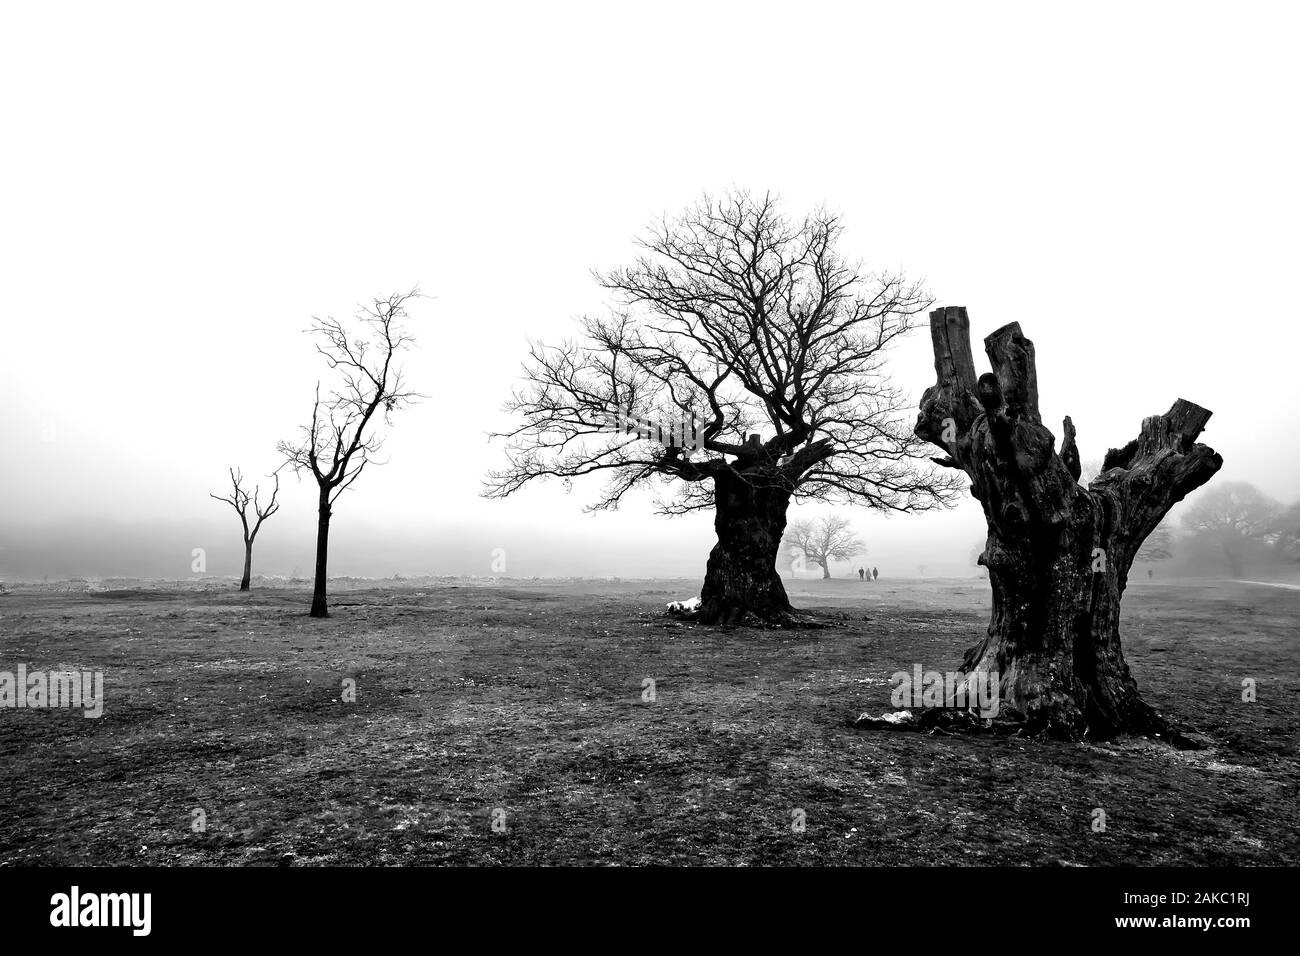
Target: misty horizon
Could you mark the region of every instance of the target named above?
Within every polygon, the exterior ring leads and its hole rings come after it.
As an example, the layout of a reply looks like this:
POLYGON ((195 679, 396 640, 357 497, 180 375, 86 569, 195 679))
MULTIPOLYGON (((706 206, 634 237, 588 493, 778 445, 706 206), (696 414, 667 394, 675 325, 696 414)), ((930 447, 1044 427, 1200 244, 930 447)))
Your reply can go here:
MULTIPOLYGON (((1287 50, 1260 12, 1244 11, 1229 29, 1212 16, 1184 20, 1180 47, 1147 49, 1140 38, 1165 31, 1158 13, 1135 9, 1124 32, 1098 18, 1070 23, 1078 43, 1050 50, 1017 42, 1014 12, 952 8, 918 34, 905 11, 880 10, 829 37, 810 18, 791 21, 790 50, 821 51, 816 72, 848 98, 807 99, 796 85, 773 85, 770 105, 816 128, 865 125, 888 131, 894 149, 826 151, 811 165, 799 137, 774 137, 760 149, 722 132, 706 110, 685 111, 673 138, 648 137, 618 109, 625 102, 691 102, 698 84, 727 81, 722 63, 664 76, 653 49, 677 43, 670 21, 618 12, 599 24, 570 10, 560 31, 541 11, 519 11, 493 49, 513 70, 483 74, 472 47, 438 41, 433 59, 419 38, 488 28, 482 12, 420 13, 415 24, 383 12, 350 31, 324 24, 326 46, 293 52, 314 93, 301 114, 280 84, 283 58, 256 59, 232 74, 216 50, 252 41, 231 22, 211 23, 212 44, 150 44, 146 17, 93 9, 60 40, 60 58, 96 83, 52 85, 39 106, 18 98, 6 107, 43 147, 7 156, 15 183, 2 233, 6 373, 0 381, 0 437, 10 462, 0 473, 0 574, 27 577, 59 572, 184 575, 192 547, 206 547, 216 569, 239 543, 237 521, 207 494, 224 488, 228 467, 263 476, 282 464, 274 449, 303 425, 315 383, 329 378, 305 331, 314 316, 350 317, 359 301, 420 285, 408 325, 417 342, 402 361, 411 387, 428 396, 386 427, 383 460, 339 502, 333 566, 380 576, 453 566, 467 574, 525 526, 566 543, 557 566, 628 573, 702 573, 710 544, 708 525, 654 517, 648 495, 630 498, 619 515, 585 515, 600 479, 529 488, 502 501, 481 498, 484 476, 503 465, 503 446, 486 438, 515 424, 503 410, 531 340, 558 343, 614 304, 590 273, 630 261, 649 221, 736 186, 774 192, 793 216, 824 202, 844 220, 843 250, 870 269, 901 269, 941 304, 969 308, 978 368, 988 367, 978 343, 994 329, 1018 320, 1037 347, 1044 423, 1060 441, 1062 417, 1072 415, 1085 462, 1135 438, 1142 421, 1182 397, 1214 411, 1205 434, 1226 462, 1216 481, 1249 481, 1285 504, 1300 499, 1300 453, 1289 403, 1278 402, 1300 334, 1288 281, 1296 256, 1295 124, 1288 124, 1287 50), (368 38, 395 46, 382 75, 327 51, 368 38), (858 64, 853 37, 867 23, 905 39, 858 64), (378 172, 365 138, 345 134, 385 125, 404 133, 378 172), (116 522, 124 543, 77 541, 75 529, 87 520, 116 522), (339 181, 367 185, 324 208, 339 181), (1229 55, 1247 37, 1273 53, 1229 55), (621 541, 644 536, 643 560, 621 541)), ((847 511, 881 562, 963 566, 983 522, 968 496, 952 514, 894 515, 847 511)), ((286 479, 283 511, 261 532, 253 573, 310 566, 312 483, 286 479)), ((888 353, 887 368, 912 410, 935 375, 925 318, 888 353)), ((762 26, 701 11, 697 27, 760 43, 762 26)), ((520 568, 535 560, 521 539, 520 568)), ((14 47, 7 70, 29 56, 14 47)))

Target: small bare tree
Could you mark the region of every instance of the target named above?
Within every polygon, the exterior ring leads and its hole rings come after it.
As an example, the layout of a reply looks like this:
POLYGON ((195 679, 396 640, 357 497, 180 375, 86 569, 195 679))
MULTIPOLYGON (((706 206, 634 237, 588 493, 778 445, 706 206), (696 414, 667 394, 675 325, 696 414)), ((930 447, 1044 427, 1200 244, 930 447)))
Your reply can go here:
POLYGON ((254 541, 263 522, 279 510, 278 493, 280 486, 278 472, 272 475, 275 480, 275 486, 268 504, 263 508, 259 501, 260 486, 255 486, 251 495, 243 486, 243 473, 232 468, 229 471, 232 489, 228 496, 209 494, 216 500, 231 504, 241 521, 245 551, 244 565, 239 591, 250 591, 252 549, 254 541), (251 505, 255 520, 250 528, 248 513, 251 505))
POLYGON ((834 561, 846 561, 866 551, 865 546, 853 531, 850 520, 846 517, 838 515, 826 515, 816 520, 798 519, 789 523, 786 533, 787 546, 820 566, 823 571, 823 579, 830 579, 829 562, 834 561))
POLYGON ((357 332, 349 333, 342 322, 331 317, 314 319, 308 331, 319 339, 316 348, 340 379, 339 386, 323 399, 318 381, 309 425, 303 427, 300 441, 282 441, 277 448, 297 474, 306 469, 318 483, 318 531, 313 599, 310 613, 311 617, 329 617, 326 592, 329 526, 334 502, 374 460, 383 443, 374 432, 376 414, 388 425, 392 413, 424 397, 408 389, 394 358, 415 342, 402 328, 408 301, 420 295, 417 288, 409 292, 376 299, 356 312, 357 332))

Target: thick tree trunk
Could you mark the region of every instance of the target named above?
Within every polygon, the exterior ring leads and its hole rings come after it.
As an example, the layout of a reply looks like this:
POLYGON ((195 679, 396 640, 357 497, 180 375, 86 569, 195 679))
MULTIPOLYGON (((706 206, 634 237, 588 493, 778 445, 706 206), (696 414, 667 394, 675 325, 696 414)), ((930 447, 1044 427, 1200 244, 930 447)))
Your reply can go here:
POLYGON ((329 617, 326 592, 329 525, 331 514, 331 507, 328 495, 328 489, 321 489, 318 516, 318 531, 313 598, 310 617, 325 618, 329 617))
POLYGON ((830 579, 831 575, 829 571, 828 563, 825 559, 819 562, 819 563, 822 568, 823 572, 823 580, 830 579))
POLYGON ((245 561, 239 591, 250 591, 251 568, 252 541, 245 540, 245 561))
POLYGON ((1118 629, 1121 599, 1131 564, 1131 544, 1122 528, 1107 527, 1107 504, 1083 492, 1067 521, 1040 534, 1007 534, 1005 528, 990 529, 989 542, 980 560, 988 567, 993 594, 992 618, 986 638, 968 651, 961 670, 998 673, 1001 714, 1024 724, 1029 731, 1065 739, 1106 738, 1120 732, 1157 733, 1164 725, 1140 696, 1123 654, 1118 629))
POLYGON ((968 651, 961 670, 998 674, 1000 719, 1023 724, 1027 730, 1067 739, 1107 738, 1122 732, 1162 733, 1168 726, 1142 699, 1122 652, 1119 632, 1120 604, 1135 553, 1174 503, 1205 482, 1221 467, 1222 459, 1208 447, 1194 443, 1211 413, 1180 398, 1166 414, 1145 418, 1139 438, 1107 454, 1101 473, 1086 490, 1077 483, 1080 468, 1073 423, 1066 417, 1061 451, 1054 452, 1054 438, 1039 417, 1034 347, 1014 322, 991 334, 984 342, 993 370, 976 380, 965 308, 947 308, 930 313, 938 383, 924 394, 916 434, 949 451, 940 463, 965 470, 987 517, 988 541, 978 562, 988 567, 993 594, 992 618, 985 639, 968 651))
POLYGON ((718 540, 709 557, 701 598, 699 621, 708 624, 731 624, 741 622, 748 614, 770 622, 787 621, 792 610, 776 567, 776 560, 785 525, 790 492, 782 487, 769 487, 737 473, 727 473, 715 478, 715 528, 718 540))

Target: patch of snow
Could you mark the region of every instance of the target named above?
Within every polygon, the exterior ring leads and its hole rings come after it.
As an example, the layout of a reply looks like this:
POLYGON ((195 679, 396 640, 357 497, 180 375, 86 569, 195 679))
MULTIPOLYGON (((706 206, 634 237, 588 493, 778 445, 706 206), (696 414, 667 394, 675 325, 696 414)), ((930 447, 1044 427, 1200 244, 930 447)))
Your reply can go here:
POLYGON ((866 712, 861 713, 854 723, 866 723, 897 725, 906 724, 913 721, 913 713, 909 710, 902 710, 882 713, 879 717, 874 717, 866 712))

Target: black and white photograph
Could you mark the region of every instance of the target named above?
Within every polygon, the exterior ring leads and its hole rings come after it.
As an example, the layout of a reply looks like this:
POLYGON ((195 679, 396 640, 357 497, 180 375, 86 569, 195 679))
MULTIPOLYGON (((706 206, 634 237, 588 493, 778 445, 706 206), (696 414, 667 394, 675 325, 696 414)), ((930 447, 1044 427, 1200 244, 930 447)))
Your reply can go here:
POLYGON ((271 942, 329 945, 346 913, 408 912, 365 930, 371 944, 461 922, 475 943, 535 919, 551 945, 591 937, 654 946, 640 916, 609 938, 589 924, 625 904, 762 938, 776 909, 797 911, 809 934, 846 932, 875 947, 978 916, 984 943, 1044 937, 1250 943, 1252 930, 1285 926, 1283 884, 1300 867, 1300 324, 1294 280, 1300 257, 1300 8, 1287 3, 773 2, 55 2, 0 7, 0 315, 0 908, 7 929, 74 946, 271 942))

